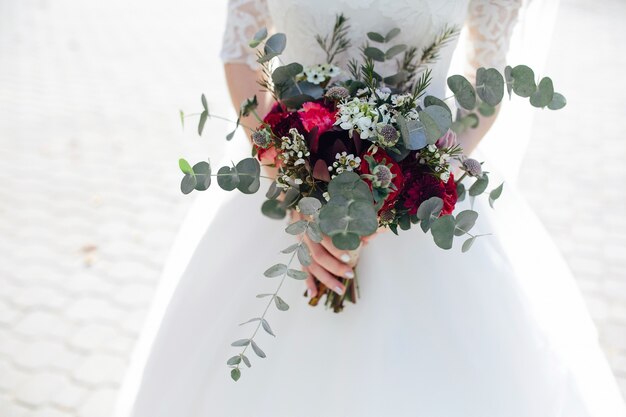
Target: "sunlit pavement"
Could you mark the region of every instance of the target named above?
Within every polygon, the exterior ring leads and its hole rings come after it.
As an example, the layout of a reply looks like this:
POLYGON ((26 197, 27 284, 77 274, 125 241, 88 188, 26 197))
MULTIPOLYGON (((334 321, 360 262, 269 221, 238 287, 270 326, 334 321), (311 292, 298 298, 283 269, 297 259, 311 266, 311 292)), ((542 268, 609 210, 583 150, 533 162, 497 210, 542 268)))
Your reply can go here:
MULTIPOLYGON (((191 126, 182 132, 177 109, 197 109, 199 92, 206 92, 212 108, 225 107, 227 102, 217 55, 225 6, 185 0, 175 6, 143 1, 73 2, 68 0, 0 2, 0 416, 109 417, 117 390, 159 278, 167 252, 193 199, 179 194, 176 157, 205 158, 213 144, 207 139, 198 139, 191 126)), ((626 228, 624 196, 626 145, 620 111, 624 108, 626 92, 618 72, 626 60, 616 52, 626 6, 618 0, 607 1, 599 11, 589 0, 564 1, 548 70, 571 100, 556 124, 546 113, 537 115, 535 134, 523 167, 522 187, 572 267, 598 328, 603 346, 626 394, 626 228), (588 20, 579 31, 567 29, 588 20)), ((211 125, 221 141, 224 124, 211 125)))

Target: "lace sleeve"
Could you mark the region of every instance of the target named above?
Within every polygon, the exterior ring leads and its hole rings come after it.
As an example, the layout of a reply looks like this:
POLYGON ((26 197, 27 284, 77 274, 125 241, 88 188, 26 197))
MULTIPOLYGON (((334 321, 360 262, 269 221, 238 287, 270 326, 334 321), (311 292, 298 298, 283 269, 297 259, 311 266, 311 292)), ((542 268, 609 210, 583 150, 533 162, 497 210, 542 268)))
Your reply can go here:
POLYGON ((244 63, 249 65, 253 69, 257 69, 258 65, 256 62, 257 57, 254 49, 247 45, 257 31, 265 26, 269 31, 271 23, 266 0, 229 0, 227 7, 227 18, 220 56, 223 62, 228 63, 244 63))
POLYGON ((470 81, 475 81, 476 70, 481 67, 491 67, 502 71, 506 64, 506 56, 508 51, 511 35, 523 2, 522 0, 470 0, 467 18, 467 51, 467 58, 465 72, 470 81))

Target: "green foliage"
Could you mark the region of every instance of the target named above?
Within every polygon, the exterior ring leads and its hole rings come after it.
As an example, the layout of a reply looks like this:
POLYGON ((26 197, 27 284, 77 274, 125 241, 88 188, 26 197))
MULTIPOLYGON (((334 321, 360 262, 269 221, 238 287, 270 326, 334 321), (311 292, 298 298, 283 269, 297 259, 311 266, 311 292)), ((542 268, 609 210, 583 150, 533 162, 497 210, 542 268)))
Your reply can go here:
POLYGON ((293 269, 288 269, 287 271, 287 275, 292 278, 298 280, 304 280, 308 278, 308 274, 305 272, 299 270, 293 269))
POLYGON ((404 147, 409 150, 418 150, 427 146, 428 142, 424 125, 418 120, 408 120, 401 115, 396 115, 396 121, 404 147))
POLYGON ((477 237, 478 236, 472 236, 463 243, 462 247, 462 251, 463 253, 467 252, 471 248, 477 237))
POLYGON ((503 190, 503 186, 504 184, 502 183, 496 188, 491 191, 489 195, 489 203, 492 208, 494 207, 494 204, 497 199, 501 196, 503 190))
POLYGON ((252 194, 257 192, 260 187, 260 165, 257 159, 253 158, 245 158, 238 163, 233 167, 223 166, 218 170, 217 179, 219 186, 226 191, 230 191, 237 189, 245 194, 252 194))
POLYGON ((287 265, 280 263, 274 265, 269 268, 264 272, 264 276, 269 277, 267 278, 272 278, 280 276, 286 273, 287 269, 287 265))
POLYGON ((542 78, 537 87, 537 89, 530 97, 530 102, 533 107, 543 108, 547 106, 552 102, 554 94, 554 89, 552 80, 547 77, 542 78))
POLYGON ((449 88, 455 95, 455 97, 460 106, 468 110, 472 110, 476 105, 476 93, 473 86, 471 84, 466 78, 460 75, 453 75, 447 79, 447 83, 449 88))
POLYGON ((332 32, 329 39, 328 35, 323 38, 318 34, 315 39, 326 54, 326 62, 332 64, 337 55, 347 50, 350 45, 348 34, 349 27, 347 23, 347 18, 344 17, 342 13, 336 16, 336 17, 332 32))
POLYGON ((567 102, 565 97, 559 93, 555 92, 553 96, 552 100, 547 107, 551 110, 557 110, 561 109, 566 106, 567 102))
POLYGON ((390 59, 403 52, 407 50, 407 45, 403 44, 400 44, 393 46, 386 51, 385 54, 385 59, 390 59))
POLYGON ((510 75, 513 81, 513 85, 512 88, 515 93, 516 94, 521 97, 529 97, 536 91, 537 87, 535 83, 535 78, 534 71, 527 66, 523 65, 518 65, 512 69, 510 75))
POLYGON ((456 217, 455 232, 453 233, 457 236, 461 236, 465 234, 471 230, 475 224, 478 217, 478 212, 471 210, 464 210, 459 213, 456 217))
POLYGON ((266 355, 255 342, 254 340, 251 340, 250 345, 256 355, 261 358, 266 358, 266 355))
POLYGON ((267 200, 262 204, 261 208, 262 214, 272 219, 276 219, 278 220, 283 219, 286 215, 286 210, 284 206, 280 201, 274 199, 272 200, 267 200))
POLYGON ((397 36, 401 31, 399 28, 393 28, 387 33, 384 40, 386 41, 384 42, 388 42, 397 36))
POLYGON ((382 62, 386 61, 385 60, 385 53, 381 50, 375 47, 365 47, 363 51, 364 55, 369 58, 375 61, 382 62))
POLYGON ((316 198, 312 197, 304 197, 299 201, 298 206, 302 214, 307 215, 313 215, 317 213, 321 209, 322 205, 320 201, 316 198))
POLYGON ((483 174, 483 176, 477 179, 470 187, 468 191, 470 196, 477 196, 481 194, 485 191, 488 186, 489 182, 489 179, 487 174, 483 174))
POLYGON ((481 100, 493 107, 497 106, 502 100, 504 93, 504 79, 498 70, 491 68, 487 69, 483 68, 478 68, 476 75, 476 91, 481 100))
POLYGON ((238 381, 240 379, 241 373, 239 369, 238 368, 234 368, 232 369, 231 370, 231 377, 234 381, 238 381))
POLYGON ((450 112, 441 106, 432 105, 427 107, 422 111, 419 112, 420 121, 423 124, 428 144, 434 144, 437 140, 443 136, 452 125, 452 121, 450 112))
POLYGON ((495 114, 496 108, 492 106, 491 105, 481 101, 478 106, 478 111, 482 116, 487 117, 493 116, 495 114))
POLYGON ((419 207, 418 206, 417 217, 420 221, 420 225, 423 231, 426 232, 429 230, 432 224, 433 220, 437 219, 443 208, 444 203, 442 199, 438 197, 432 197, 421 203, 419 207))
POLYGON ((257 31, 253 37, 253 39, 249 42, 249 46, 252 48, 256 48, 262 41, 266 39, 268 32, 266 28, 263 28, 258 31, 257 31))
POLYGON ((452 248, 453 241, 454 237, 455 227, 455 223, 454 216, 450 215, 445 215, 438 218, 432 223, 431 228, 431 233, 433 237, 435 244, 441 248, 447 250, 452 248))
POLYGON ((257 62, 262 63, 268 62, 273 58, 279 56, 284 50, 286 46, 286 35, 283 33, 276 33, 271 36, 265 41, 264 50, 264 54, 257 59, 257 62))
POLYGON ((275 304, 278 310, 282 311, 286 311, 289 309, 289 305, 280 297, 279 296, 275 296, 274 299, 275 304))
POLYGON ((383 43, 385 42, 385 37, 382 35, 378 33, 374 32, 368 32, 367 35, 368 38, 374 42, 383 43))
POLYGON ((190 164, 185 159, 181 158, 179 160, 179 166, 181 170, 184 174, 193 174, 193 171, 190 164))

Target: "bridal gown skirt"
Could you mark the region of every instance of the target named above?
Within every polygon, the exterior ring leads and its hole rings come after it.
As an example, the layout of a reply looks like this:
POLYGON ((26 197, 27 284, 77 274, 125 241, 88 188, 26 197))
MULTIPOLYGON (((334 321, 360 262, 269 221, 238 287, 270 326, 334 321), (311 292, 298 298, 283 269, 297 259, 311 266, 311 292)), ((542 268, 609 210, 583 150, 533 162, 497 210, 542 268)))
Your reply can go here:
POLYGON ((441 250, 418 228, 395 237, 390 231, 377 236, 362 252, 358 270, 361 299, 339 314, 305 303, 303 283, 289 279, 280 293, 291 308, 283 313, 272 307, 267 317, 277 337, 260 332, 256 340, 268 357, 262 360, 249 351, 252 369, 242 368, 241 380, 232 382, 226 360, 240 351, 229 344, 234 340, 249 337, 254 325, 237 325, 262 313, 267 299, 254 298, 257 293, 273 292, 278 281, 261 276, 266 267, 286 259, 279 251, 294 241, 282 231, 286 223, 262 217, 259 208, 264 196, 233 195, 220 207, 181 276, 163 300, 156 303, 121 396, 118 417, 319 417, 380 417, 384 416, 465 417, 623 416, 624 410, 621 396, 597 342, 596 334, 572 276, 547 235, 515 190, 506 188, 494 211, 481 199, 473 207, 481 213, 475 232, 494 234, 477 240, 469 253, 461 254, 459 243, 450 251, 441 250))

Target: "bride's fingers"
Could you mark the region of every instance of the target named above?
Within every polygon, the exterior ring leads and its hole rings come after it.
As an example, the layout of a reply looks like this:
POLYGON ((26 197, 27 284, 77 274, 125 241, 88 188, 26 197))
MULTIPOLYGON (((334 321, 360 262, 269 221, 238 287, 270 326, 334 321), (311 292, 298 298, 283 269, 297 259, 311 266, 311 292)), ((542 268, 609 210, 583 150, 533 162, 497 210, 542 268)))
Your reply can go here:
POLYGON ((321 245, 308 240, 307 241, 311 254, 316 263, 320 265, 333 275, 348 278, 354 278, 354 272, 351 266, 340 261, 321 245))
POLYGON ((345 287, 336 279, 324 268, 315 262, 308 266, 308 272, 329 288, 336 292, 337 294, 342 295, 345 291, 345 287))
POLYGON ((335 258, 346 264, 353 266, 355 265, 358 258, 358 250, 352 251, 341 250, 335 247, 330 237, 324 235, 321 245, 335 258))
POLYGON ((314 277, 311 275, 310 270, 309 272, 307 268, 304 268, 304 271, 308 273, 309 275, 307 279, 305 280, 305 284, 307 288, 307 294, 309 298, 315 297, 317 294, 317 286, 316 286, 314 277))

